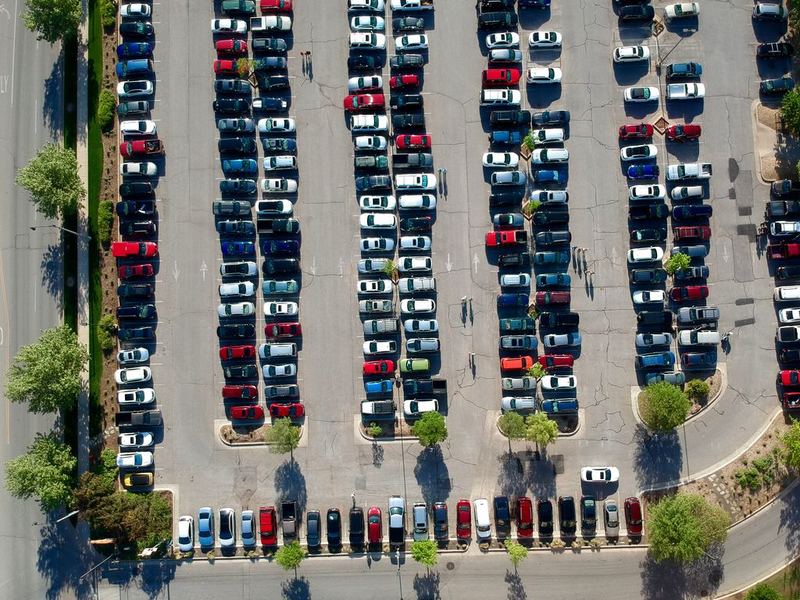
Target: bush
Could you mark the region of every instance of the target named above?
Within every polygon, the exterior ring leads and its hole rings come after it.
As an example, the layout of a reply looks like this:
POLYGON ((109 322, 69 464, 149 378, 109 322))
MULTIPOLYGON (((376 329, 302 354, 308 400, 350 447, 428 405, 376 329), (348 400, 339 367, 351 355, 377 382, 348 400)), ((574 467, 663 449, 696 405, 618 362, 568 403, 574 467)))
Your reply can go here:
POLYGON ((118 325, 113 315, 106 314, 101 318, 97 326, 97 336, 102 350, 105 353, 112 351, 116 346, 115 336, 118 329, 118 325))
POLYGON ((784 95, 781 104, 780 114, 784 127, 791 133, 795 135, 800 134, 800 90, 794 89, 784 95))
POLYGON ((101 0, 101 22, 103 27, 107 29, 113 28, 116 24, 117 10, 117 5, 115 0, 101 0))
POLYGON ((774 588, 768 584, 764 583, 760 583, 747 592, 744 600, 782 600, 783 596, 774 588))
POLYGON ((756 491, 761 488, 761 479, 758 472, 755 468, 748 468, 737 471, 734 475, 738 484, 743 488, 749 489, 751 491, 756 491))
POLYGON ((99 203, 97 217, 98 236, 101 243, 106 246, 110 243, 112 230, 114 219, 114 205, 112 201, 104 200, 99 203))
POLYGON ((674 275, 675 272, 680 269, 684 269, 689 267, 691 263, 691 258, 686 254, 682 253, 678 253, 673 255, 666 261, 665 268, 669 275, 674 275))
POLYGON ((694 379, 687 382, 685 386, 685 392, 689 399, 695 402, 707 397, 710 391, 710 386, 705 380, 694 379))
POLYGON ((366 430, 369 435, 373 437, 377 437, 381 435, 383 431, 382 427, 378 424, 372 421, 366 429, 366 430))
POLYGON ((111 91, 105 89, 100 92, 97 106, 96 119, 102 131, 107 132, 113 128, 116 103, 115 96, 111 91))

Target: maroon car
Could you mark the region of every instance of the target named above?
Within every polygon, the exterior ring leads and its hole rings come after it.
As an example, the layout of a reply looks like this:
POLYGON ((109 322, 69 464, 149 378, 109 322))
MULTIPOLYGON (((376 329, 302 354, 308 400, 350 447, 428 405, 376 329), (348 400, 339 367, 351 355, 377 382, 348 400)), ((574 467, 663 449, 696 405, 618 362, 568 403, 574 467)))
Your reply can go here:
POLYGON ((258 390, 256 386, 252 385, 225 385, 222 389, 222 395, 224 399, 257 399, 258 395, 258 390))
POLYGON ((343 105, 345 109, 352 112, 380 109, 385 106, 385 96, 382 94, 353 94, 348 96, 344 100, 343 105))
POLYGON ((701 135, 701 126, 696 124, 679 124, 668 127, 666 131, 666 135, 668 140, 679 142, 689 141, 698 139, 701 135))
POLYGON ((673 232, 675 241, 694 240, 699 240, 706 241, 710 239, 711 235, 711 229, 707 226, 680 226, 674 228, 673 232))
POLYGON ((574 364, 574 357, 570 355, 550 354, 546 354, 538 357, 537 361, 545 370, 549 371, 562 368, 572 368, 574 364))
POLYGON ((255 421, 264 419, 264 412, 263 407, 251 405, 246 405, 244 406, 236 406, 231 408, 230 415, 232 420, 248 420, 255 421))
POLYGON ((154 269, 152 264, 146 263, 145 264, 131 265, 123 265, 119 267, 118 274, 120 279, 127 279, 137 277, 151 277, 154 273, 154 269))
POLYGON ((302 403, 292 403, 290 404, 273 404, 269 407, 270 415, 274 418, 283 418, 288 417, 292 419, 295 419, 303 417, 305 413, 304 406, 302 403))
POLYGON ((626 522, 627 531, 629 536, 641 536, 643 527, 643 523, 641 505, 637 497, 629 497, 624 502, 624 511, 626 522))
POLYGON ((654 129, 652 125, 644 123, 640 123, 636 124, 626 124, 619 127, 619 139, 643 139, 652 137, 654 129))
POLYGON ((571 295, 569 291, 541 291, 536 293, 535 298, 535 304, 538 306, 548 306, 552 305, 569 304, 571 295))

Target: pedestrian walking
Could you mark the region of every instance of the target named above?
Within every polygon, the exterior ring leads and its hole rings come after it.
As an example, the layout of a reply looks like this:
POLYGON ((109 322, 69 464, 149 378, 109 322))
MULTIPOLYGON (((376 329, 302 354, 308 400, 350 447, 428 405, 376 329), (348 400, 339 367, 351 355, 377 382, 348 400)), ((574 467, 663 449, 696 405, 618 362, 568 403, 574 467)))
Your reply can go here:
POLYGON ((445 168, 443 168, 442 171, 443 178, 445 181, 446 182, 447 169, 445 168))

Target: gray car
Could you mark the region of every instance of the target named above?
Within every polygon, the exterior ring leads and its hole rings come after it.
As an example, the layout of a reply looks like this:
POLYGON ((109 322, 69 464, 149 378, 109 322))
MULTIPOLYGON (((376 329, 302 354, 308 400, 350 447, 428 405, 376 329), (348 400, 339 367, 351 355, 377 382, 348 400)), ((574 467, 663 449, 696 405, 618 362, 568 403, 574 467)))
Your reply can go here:
POLYGON ((573 333, 559 334, 550 334, 543 336, 542 340, 545 348, 548 349, 559 347, 576 347, 581 345, 581 336, 579 332, 571 332, 573 333))
POLYGON ((428 522, 427 507, 425 503, 415 503, 412 509, 413 531, 413 541, 421 541, 429 539, 428 528, 428 522))
POLYGON ((635 342, 637 348, 646 348, 656 346, 670 345, 672 342, 672 335, 669 333, 659 333, 655 334, 645 333, 640 333, 636 335, 635 342))
POLYGON ((255 548, 256 544, 256 528, 254 516, 254 512, 251 510, 243 510, 241 514, 241 532, 242 544, 244 548, 255 548))
POLYGON ((430 353, 439 351, 439 340, 435 338, 414 338, 406 341, 406 351, 410 353, 430 353))
POLYGON ((607 499, 604 503, 604 511, 603 509, 605 533, 607 538, 616 538, 619 534, 619 512, 617 502, 613 499, 607 499))
POLYGON ((514 397, 507 396, 502 398, 501 403, 501 410, 504 412, 508 411, 531 412, 536 409, 536 401, 535 397, 524 397, 520 396, 514 397))

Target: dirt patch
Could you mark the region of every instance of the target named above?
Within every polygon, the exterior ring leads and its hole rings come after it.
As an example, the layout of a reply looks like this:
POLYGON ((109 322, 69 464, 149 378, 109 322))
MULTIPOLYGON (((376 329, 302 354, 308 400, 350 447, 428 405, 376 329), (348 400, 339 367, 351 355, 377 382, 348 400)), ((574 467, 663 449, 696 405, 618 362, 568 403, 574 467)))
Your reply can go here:
POLYGON ((708 395, 694 402, 689 412, 690 416, 696 415, 708 406, 709 399, 715 399, 720 392, 722 385, 722 374, 718 369, 710 376, 703 379, 709 386, 709 391, 708 395))
POLYGON ((788 133, 783 126, 780 117, 779 106, 766 106, 758 104, 756 110, 756 131, 757 137, 756 144, 760 163, 761 175, 763 179, 769 182, 784 178, 796 178, 797 171, 796 166, 800 158, 800 141, 788 133))
POLYGON ((220 429, 220 436, 227 444, 241 444, 262 443, 266 445, 265 438, 266 433, 272 426, 266 423, 259 427, 253 428, 235 427, 229 424, 223 425, 220 429))

